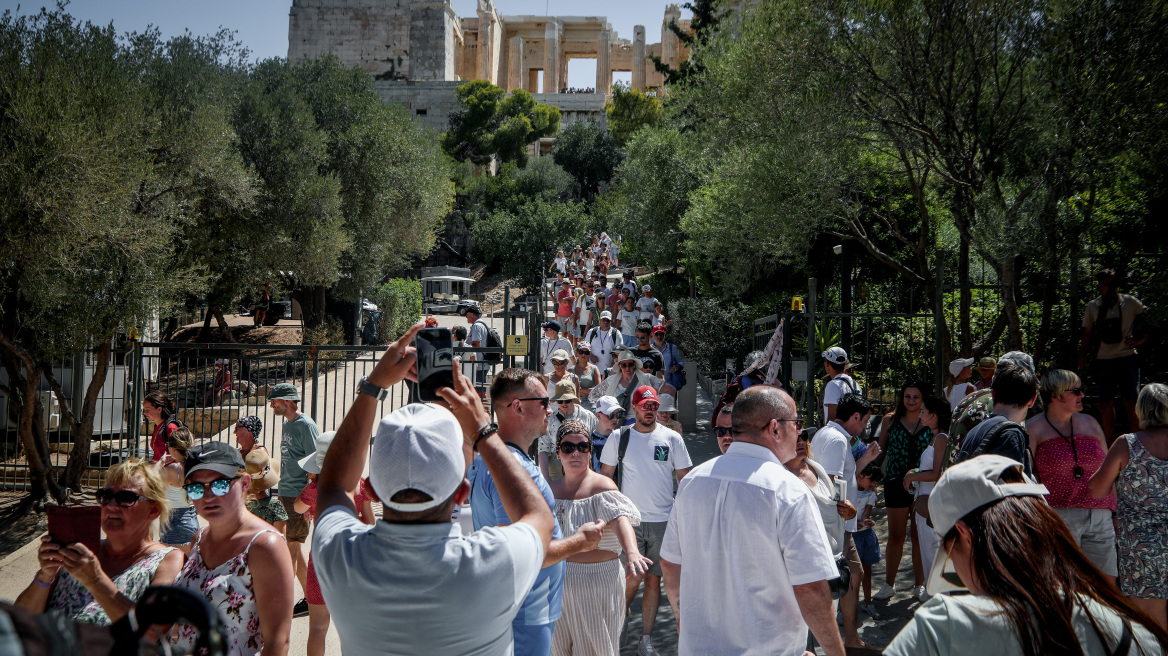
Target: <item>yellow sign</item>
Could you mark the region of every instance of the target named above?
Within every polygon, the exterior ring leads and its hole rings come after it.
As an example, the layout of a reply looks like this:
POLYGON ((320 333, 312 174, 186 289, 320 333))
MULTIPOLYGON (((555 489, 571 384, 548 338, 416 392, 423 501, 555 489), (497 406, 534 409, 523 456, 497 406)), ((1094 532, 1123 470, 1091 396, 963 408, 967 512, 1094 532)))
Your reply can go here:
POLYGON ((792 311, 803 312, 803 302, 802 297, 792 297, 791 309, 792 311))
POLYGON ((507 335, 505 338, 505 354, 511 356, 523 356, 528 354, 528 348, 527 335, 507 335))

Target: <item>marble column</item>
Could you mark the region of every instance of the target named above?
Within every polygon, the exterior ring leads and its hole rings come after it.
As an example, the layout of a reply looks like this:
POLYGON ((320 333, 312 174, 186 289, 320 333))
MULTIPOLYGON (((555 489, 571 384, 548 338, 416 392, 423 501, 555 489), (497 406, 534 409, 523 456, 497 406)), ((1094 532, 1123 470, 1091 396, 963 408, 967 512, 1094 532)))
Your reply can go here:
POLYGON ((662 51, 661 56, 662 62, 671 68, 676 69, 680 59, 680 40, 676 33, 669 27, 671 23, 680 21, 681 17, 680 7, 674 3, 667 6, 662 25, 662 51))
POLYGON ((492 18, 491 14, 480 9, 478 13, 478 20, 477 68, 476 79, 492 81, 491 70, 492 66, 491 57, 492 33, 492 18))
POLYGON ((524 88, 525 77, 524 76, 525 70, 523 58, 524 40, 519 36, 515 36, 510 39, 507 59, 508 63, 508 70, 507 91, 509 92, 519 88, 524 88))
POLYGON ((611 30, 601 30, 599 33, 597 49, 596 92, 607 95, 610 91, 612 75, 611 64, 611 30))
POLYGON ((631 85, 633 89, 645 90, 646 86, 646 76, 645 69, 646 57, 645 28, 643 25, 636 25, 634 29, 633 54, 631 85))
POLYGON ((560 72, 562 53, 561 39, 562 35, 562 28, 560 22, 553 19, 548 21, 545 31, 545 51, 543 93, 559 93, 563 82, 560 78, 560 72))

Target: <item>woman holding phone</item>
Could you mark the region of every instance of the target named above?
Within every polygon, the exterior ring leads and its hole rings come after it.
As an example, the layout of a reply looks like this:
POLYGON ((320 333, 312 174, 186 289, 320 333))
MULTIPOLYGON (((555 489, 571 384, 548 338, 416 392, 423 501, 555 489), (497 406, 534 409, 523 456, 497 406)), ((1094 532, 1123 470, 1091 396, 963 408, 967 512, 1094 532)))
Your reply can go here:
POLYGON ((100 510, 100 529, 107 534, 96 554, 81 543, 59 544, 49 535, 44 536, 38 554, 39 569, 28 587, 17 598, 16 605, 33 612, 58 611, 75 621, 106 627, 125 616, 134 606, 147 587, 154 585, 169 586, 182 566, 182 552, 151 539, 152 522, 160 517, 164 526, 170 509, 166 493, 166 485, 157 467, 145 460, 131 459, 113 466, 107 471, 106 486, 97 490, 96 495, 100 510))

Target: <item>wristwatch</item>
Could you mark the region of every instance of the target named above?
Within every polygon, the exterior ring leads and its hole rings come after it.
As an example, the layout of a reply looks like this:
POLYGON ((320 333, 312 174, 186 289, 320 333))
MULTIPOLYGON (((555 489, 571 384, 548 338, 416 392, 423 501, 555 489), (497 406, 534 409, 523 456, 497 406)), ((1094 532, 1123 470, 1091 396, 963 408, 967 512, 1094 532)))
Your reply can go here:
POLYGON ((376 385, 368 381, 367 377, 362 377, 358 383, 358 392, 366 394, 382 402, 387 397, 388 389, 379 387, 376 385))

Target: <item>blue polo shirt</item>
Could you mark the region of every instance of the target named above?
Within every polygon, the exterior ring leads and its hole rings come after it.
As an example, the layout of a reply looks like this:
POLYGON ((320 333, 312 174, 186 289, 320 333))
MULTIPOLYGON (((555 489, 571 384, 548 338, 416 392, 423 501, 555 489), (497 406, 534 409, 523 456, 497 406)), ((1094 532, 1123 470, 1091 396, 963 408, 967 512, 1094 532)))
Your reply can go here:
MULTIPOLYGON (((539 626, 552 623, 560 619, 565 565, 562 561, 548 567, 541 569, 531 590, 514 620, 513 625, 539 626)), ((514 522, 504 509, 492 477, 481 457, 476 456, 468 472, 471 489, 470 503, 475 530, 514 522)), ((521 451, 509 446, 509 450, 532 478, 553 513, 553 540, 563 538, 562 530, 554 518, 554 497, 537 464, 521 451)))

